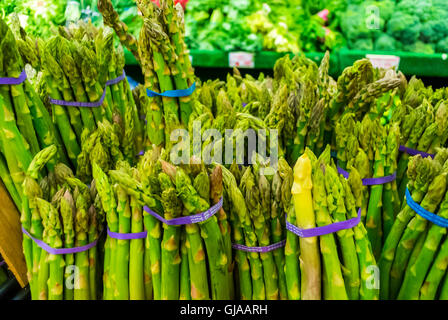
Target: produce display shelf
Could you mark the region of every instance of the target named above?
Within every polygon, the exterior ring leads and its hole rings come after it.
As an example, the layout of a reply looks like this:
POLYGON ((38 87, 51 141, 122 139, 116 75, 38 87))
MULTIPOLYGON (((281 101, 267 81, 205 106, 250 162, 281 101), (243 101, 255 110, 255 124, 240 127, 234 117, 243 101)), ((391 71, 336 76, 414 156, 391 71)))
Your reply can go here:
MULTIPOLYGON (((404 52, 368 51, 342 49, 331 53, 330 75, 339 75, 347 67, 352 65, 355 61, 366 57, 369 55, 399 57, 399 70, 406 75, 412 75, 428 77, 448 77, 448 54, 428 54, 404 52)), ((216 51, 190 50, 190 56, 193 67, 216 68, 227 68, 232 67, 229 57, 229 52, 214 50, 216 51)), ((255 69, 272 69, 277 59, 283 57, 286 53, 282 53, 266 51, 252 53, 252 64, 250 68, 255 69)), ((318 64, 325 53, 312 52, 304 54, 309 58, 318 64)), ((138 64, 134 56, 125 49, 126 63, 130 65, 138 64)), ((290 53, 291 57, 294 54, 290 53)))
POLYGON ((337 54, 339 55, 340 71, 341 72, 347 67, 352 65, 357 60, 364 58, 368 55, 378 55, 395 56, 400 58, 398 69, 406 75, 412 75, 430 77, 448 77, 448 54, 428 54, 404 52, 369 51, 363 51, 343 49, 337 54))
MULTIPOLYGON (((193 67, 216 68, 227 68, 232 67, 229 60, 229 56, 230 52, 216 50, 212 51, 198 50, 190 50, 190 57, 193 67)), ((275 62, 288 53, 282 53, 266 51, 253 53, 253 64, 252 69, 273 69, 275 62)), ((337 54, 331 55, 330 74, 337 74, 339 71, 339 63, 337 54)), ((313 53, 306 53, 306 56, 317 63, 319 64, 325 53, 311 52, 313 53)), ((137 64, 137 60, 135 58, 129 51, 125 50, 126 65, 133 65, 137 64)), ((292 58, 293 54, 289 53, 292 58)))

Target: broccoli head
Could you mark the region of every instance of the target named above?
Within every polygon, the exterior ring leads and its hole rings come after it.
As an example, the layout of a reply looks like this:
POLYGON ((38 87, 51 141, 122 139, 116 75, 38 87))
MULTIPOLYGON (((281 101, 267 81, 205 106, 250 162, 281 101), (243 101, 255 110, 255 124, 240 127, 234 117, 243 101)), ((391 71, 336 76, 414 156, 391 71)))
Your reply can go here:
POLYGON ((428 43, 436 43, 445 38, 448 36, 448 20, 438 20, 436 21, 429 21, 425 22, 422 26, 420 37, 421 40, 428 43))
POLYGON ((410 15, 400 11, 398 11, 393 14, 392 18, 388 21, 387 26, 387 33, 391 36, 402 42, 405 45, 411 45, 417 41, 419 37, 422 26, 418 17, 414 15, 410 15))
POLYGON ((395 51, 399 49, 399 43, 392 37, 387 34, 382 34, 375 42, 375 50, 382 51, 395 51))

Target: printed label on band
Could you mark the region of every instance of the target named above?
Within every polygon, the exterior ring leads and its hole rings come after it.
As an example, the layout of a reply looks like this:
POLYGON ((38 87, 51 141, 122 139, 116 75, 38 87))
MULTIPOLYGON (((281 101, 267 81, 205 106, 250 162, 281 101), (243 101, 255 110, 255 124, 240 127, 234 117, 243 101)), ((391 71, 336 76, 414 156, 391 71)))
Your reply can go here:
POLYGON ((341 230, 348 229, 352 228, 359 224, 361 220, 361 207, 358 211, 357 217, 349 219, 344 221, 338 222, 329 225, 308 229, 302 229, 286 221, 286 228, 293 233, 300 237, 304 238, 311 237, 320 236, 337 232, 341 230))
POLYGON ((8 77, 0 77, 0 85, 18 85, 22 83, 26 80, 27 76, 25 70, 26 69, 23 69, 18 78, 8 77))
MULTIPOLYGON (((362 179, 362 184, 365 186, 375 185, 379 185, 389 183, 395 180, 396 180, 396 173, 395 171, 392 175, 384 176, 385 177, 370 178, 366 178, 362 179)), ((343 175, 348 180, 349 174, 350 173, 346 171, 338 166, 337 169, 339 174, 343 175)))
POLYGON ((77 247, 71 248, 53 248, 41 240, 34 238, 22 225, 22 232, 30 238, 41 248, 47 252, 54 255, 72 254, 86 251, 96 246, 98 239, 84 246, 77 247))
POLYGON ((107 232, 108 236, 115 239, 124 240, 144 239, 147 237, 147 231, 140 232, 136 233, 122 233, 112 232, 107 226, 107 232))
POLYGON ((279 242, 268 246, 260 247, 249 247, 244 245, 236 244, 232 244, 232 248, 237 250, 249 252, 253 252, 264 253, 268 252, 284 247, 286 243, 286 240, 283 240, 279 242))
POLYGON ((167 220, 146 206, 145 205, 143 209, 150 214, 160 221, 168 225, 182 225, 198 223, 203 222, 207 220, 214 215, 221 209, 223 202, 222 196, 218 203, 214 205, 207 210, 201 213, 193 215, 180 217, 167 220))
POLYGON ((425 219, 439 226, 444 228, 448 228, 448 219, 446 219, 426 210, 413 200, 408 188, 406 188, 406 192, 405 193, 407 205, 412 209, 419 215, 425 219))
POLYGON ((429 157, 434 158, 435 156, 434 154, 430 154, 422 151, 417 150, 403 146, 400 145, 399 147, 399 151, 402 152, 404 152, 412 156, 414 156, 418 154, 425 158, 425 157, 429 157))
POLYGON ((50 103, 63 106, 82 107, 100 107, 103 103, 106 95, 106 91, 107 87, 118 83, 122 81, 126 78, 125 72, 124 69, 122 75, 114 79, 113 79, 106 81, 105 87, 102 94, 101 98, 98 101, 94 102, 85 102, 69 101, 54 99, 50 97, 49 98, 50 103))
POLYGON ((175 98, 189 96, 195 91, 196 85, 195 81, 190 87, 186 89, 172 90, 168 90, 161 93, 160 93, 147 89, 146 89, 148 97, 153 97, 158 96, 175 98))

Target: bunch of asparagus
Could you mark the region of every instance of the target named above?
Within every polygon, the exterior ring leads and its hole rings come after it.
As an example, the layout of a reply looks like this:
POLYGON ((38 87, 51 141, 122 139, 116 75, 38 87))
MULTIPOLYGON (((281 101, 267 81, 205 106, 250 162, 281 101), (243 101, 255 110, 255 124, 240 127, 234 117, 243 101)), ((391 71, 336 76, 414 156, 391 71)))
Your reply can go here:
POLYGON ((226 214, 222 209, 215 215, 203 222, 182 226, 164 224, 142 209, 144 205, 168 220, 182 216, 192 215, 203 212, 219 202, 222 191, 222 180, 219 169, 215 168, 210 174, 203 165, 176 167, 160 159, 164 157, 158 148, 146 152, 136 168, 131 168, 124 163, 120 163, 115 170, 110 170, 107 176, 95 163, 92 168, 110 231, 122 233, 139 232, 144 228, 148 231, 146 239, 129 240, 119 240, 109 237, 106 242, 104 270, 104 295, 106 299, 145 299, 166 300, 189 299, 199 300, 206 299, 233 299, 232 261, 230 235, 226 214))
POLYGON ((339 77, 337 81, 337 88, 333 92, 328 113, 325 137, 325 143, 331 144, 335 151, 337 147, 337 141, 335 129, 335 124, 340 120, 342 116, 348 113, 354 114, 357 121, 361 121, 366 114, 370 114, 373 118, 380 118, 391 113, 399 102, 403 95, 406 85, 406 77, 400 72, 396 73, 394 70, 374 69, 369 59, 362 59, 355 62, 353 66, 347 67, 339 77))
MULTIPOLYGON (((240 170, 235 164, 229 170, 222 166, 216 168, 222 168, 224 187, 224 210, 229 213, 232 230, 232 240, 234 244, 250 247, 266 247, 270 245, 277 244, 285 238, 285 206, 289 206, 290 198, 290 190, 292 179, 292 171, 285 159, 281 158, 278 163, 279 168, 277 172, 270 171, 262 172, 261 169, 269 170, 260 158, 254 166, 244 167, 240 170)), ((248 300, 254 299, 258 300, 269 299, 267 300, 288 299, 289 295, 284 267, 285 261, 284 249, 280 247, 272 251, 262 252, 249 252, 239 249, 233 250, 237 269, 235 276, 237 280, 237 298, 248 300)))
MULTIPOLYGON (((447 274, 448 256, 448 240, 446 236, 446 229, 438 226, 420 216, 405 202, 395 221, 389 235, 386 239, 379 262, 381 274, 381 299, 408 299, 421 300, 448 299, 448 278, 447 274)), ((448 149, 439 149, 434 159, 428 158, 422 158, 419 154, 410 158, 407 171, 408 181, 407 187, 413 200, 425 209, 445 219, 448 217, 446 208, 448 204, 447 187, 448 163, 448 149)))
MULTIPOLYGON (((58 134, 52 122, 49 114, 28 80, 26 80, 20 84, 10 85, 0 85, 0 177, 7 189, 18 209, 21 210, 24 195, 22 185, 26 171, 32 159, 40 150, 53 144, 58 145, 58 161, 67 162, 63 151, 58 134)), ((0 19, 0 78, 18 78, 24 67, 14 35, 4 21, 0 19)), ((52 170, 56 162, 56 158, 47 162, 47 169, 52 170)))
POLYGON ((126 160, 130 164, 135 163, 135 154, 130 154, 126 153, 128 145, 124 145, 120 137, 120 126, 116 123, 111 124, 109 121, 105 120, 97 123, 97 129, 92 132, 84 131, 82 137, 82 148, 81 152, 78 156, 78 166, 76 174, 83 181, 87 183, 92 180, 92 164, 96 163, 101 169, 107 173, 110 169, 114 169, 117 163, 120 161, 126 160))
POLYGON ((99 122, 107 120, 118 124, 120 141, 127 146, 126 156, 131 159, 136 155, 143 143, 143 127, 137 111, 129 85, 126 78, 116 83, 106 86, 106 80, 115 79, 123 74, 124 62, 124 54, 121 47, 115 49, 113 39, 113 31, 109 29, 98 29, 89 24, 80 23, 69 28, 60 27, 59 31, 60 35, 56 35, 47 40, 40 49, 42 65, 41 69, 46 86, 46 90, 51 98, 60 100, 82 102, 99 102, 105 89, 106 91, 103 103, 97 107, 79 107, 51 104, 52 114, 63 140, 67 154, 73 167, 78 168, 77 158, 81 150, 82 136, 91 134, 97 127, 99 122))
MULTIPOLYGON (((379 279, 375 279, 376 261, 362 220, 355 227, 316 237, 299 238, 299 252, 295 264, 287 261, 285 265, 287 273, 295 276, 292 288, 296 298, 300 297, 305 300, 328 299, 378 299, 379 293, 379 279), (300 260, 300 273, 297 265, 300 260)), ((356 217, 358 209, 362 204, 362 186, 360 176, 357 170, 351 166, 351 173, 348 180, 338 174, 330 155, 329 145, 318 159, 309 149, 299 158, 294 168, 294 182, 292 187, 293 209, 289 213, 293 216, 295 210, 295 223, 299 228, 306 229, 324 226, 343 221, 356 217)), ((292 255, 297 255, 296 249, 290 245, 297 245, 288 239, 285 252, 292 251, 292 255)))
MULTIPOLYGON (((448 138, 448 111, 447 100, 439 100, 435 97, 429 97, 423 96, 412 97, 412 94, 416 94, 415 83, 418 80, 411 80, 406 91, 402 104, 398 107, 392 115, 391 121, 399 124, 401 129, 400 145, 430 154, 434 154, 436 149, 445 145, 448 138)), ((406 172, 410 155, 403 151, 399 156, 397 171, 397 182, 400 200, 404 198, 405 191, 408 180, 406 172)))
MULTIPOLYGON (((183 10, 179 3, 175 7, 172 0, 161 1, 161 9, 150 0, 137 0, 137 5, 142 14, 143 24, 138 40, 128 33, 126 25, 118 19, 118 15, 114 9, 110 0, 100 0, 97 6, 103 16, 105 24, 113 28, 119 37, 120 41, 132 52, 141 65, 145 81, 145 88, 157 93, 172 90, 183 90, 189 88, 194 83, 194 75, 186 46, 184 40, 184 25, 183 10)), ((188 96, 176 98, 163 96, 156 96, 148 97, 145 90, 141 90, 140 99, 140 105, 146 109, 147 135, 150 145, 164 146, 170 150, 171 143, 170 136, 172 131, 180 127, 187 128, 192 110, 192 98, 188 96)))
MULTIPOLYGON (((70 168, 61 163, 56 165, 54 170, 42 179, 38 178, 39 172, 56 153, 56 146, 50 146, 37 153, 29 167, 23 184, 25 195, 21 220, 23 228, 35 238, 41 240, 54 249, 82 247, 97 240, 102 230, 103 214, 97 204, 99 200, 95 193, 95 188, 90 189, 74 176, 70 168)), ((28 235, 24 235, 23 240, 24 253, 28 270, 28 277, 31 289, 32 299, 47 300, 82 300, 97 299, 99 295, 98 285, 99 277, 99 252, 96 246, 86 251, 62 255, 50 253, 40 247, 28 235)))
MULTIPOLYGON (((358 172, 361 178, 379 178, 392 175, 396 172, 400 130, 397 124, 380 125, 380 118, 371 118, 370 114, 365 115, 361 122, 355 120, 355 114, 347 113, 341 117, 336 126, 337 156, 338 166, 351 174, 349 168, 354 167, 358 172)), ((383 184, 369 185, 362 185, 362 199, 361 212, 362 220, 367 229, 375 257, 379 258, 384 240, 389 233, 401 203, 397 190, 396 180, 383 184)))

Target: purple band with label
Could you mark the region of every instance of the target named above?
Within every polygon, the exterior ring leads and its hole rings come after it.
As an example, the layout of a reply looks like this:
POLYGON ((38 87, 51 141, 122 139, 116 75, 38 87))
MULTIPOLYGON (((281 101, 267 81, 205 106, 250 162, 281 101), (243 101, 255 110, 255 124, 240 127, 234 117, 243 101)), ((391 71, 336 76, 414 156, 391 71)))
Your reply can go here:
POLYGON ((109 227, 107 227, 107 232, 108 236, 115 239, 124 240, 144 239, 147 237, 147 231, 140 232, 136 233, 118 233, 110 231, 109 227))
POLYGON ((343 221, 330 224, 325 226, 308 229, 302 229, 286 221, 286 228, 290 231, 302 238, 313 237, 337 232, 341 230, 348 229, 355 227, 361 220, 361 208, 359 208, 357 217, 353 218, 343 221))
POLYGON ((21 73, 18 78, 8 77, 0 77, 0 85, 18 85, 24 82, 27 77, 25 70, 23 69, 21 73))
POLYGON ((106 86, 103 91, 101 98, 98 101, 94 102, 85 102, 69 101, 54 99, 50 97, 49 98, 50 103, 58 105, 66 106, 81 107, 99 107, 102 105, 105 98, 107 85, 108 86, 113 85, 118 83, 126 78, 124 70, 123 69, 123 74, 120 76, 114 79, 109 80, 106 82, 106 86))
POLYGON ((221 209, 223 202, 222 196, 218 203, 214 205, 207 210, 201 213, 193 215, 180 217, 167 220, 146 206, 144 206, 144 210, 153 216, 160 221, 168 225, 182 225, 193 224, 203 222, 207 220, 214 215, 221 209))
POLYGON ((4 261, 0 261, 0 267, 6 264, 7 263, 3 260, 4 261))
POLYGON ((84 246, 77 247, 71 248, 53 248, 41 240, 34 238, 27 230, 22 227, 22 232, 30 238, 41 248, 47 252, 54 255, 72 254, 86 251, 96 246, 98 239, 84 246))
POLYGON ((430 154, 422 151, 420 151, 410 148, 403 146, 399 146, 399 150, 400 152, 404 152, 412 156, 414 156, 418 154, 425 158, 425 157, 429 157, 434 158, 435 156, 434 154, 430 154))
MULTIPOLYGON (((391 175, 386 176, 382 177, 372 178, 366 178, 362 179, 362 184, 365 186, 375 185, 379 185, 389 183, 395 180, 396 180, 396 172, 391 175)), ((337 169, 339 174, 343 175, 347 180, 348 178, 350 173, 346 171, 338 166, 337 169)))
POLYGON ((268 246, 260 247, 249 247, 244 245, 236 244, 232 244, 232 248, 235 249, 248 252, 253 252, 264 253, 268 252, 284 247, 286 243, 286 239, 276 243, 268 246))

